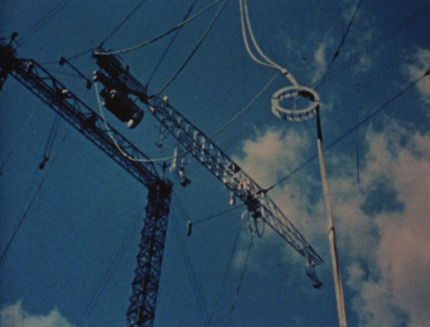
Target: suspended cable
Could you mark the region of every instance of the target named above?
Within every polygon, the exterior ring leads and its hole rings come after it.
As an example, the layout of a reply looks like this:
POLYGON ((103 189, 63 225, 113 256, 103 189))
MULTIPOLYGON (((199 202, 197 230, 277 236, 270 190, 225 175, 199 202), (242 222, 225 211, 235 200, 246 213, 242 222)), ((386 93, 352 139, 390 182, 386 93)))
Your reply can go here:
POLYGON ((340 49, 341 50, 343 46, 347 36, 351 28, 357 13, 358 13, 359 8, 363 0, 359 0, 359 1, 348 24, 347 28, 335 52, 327 69, 321 79, 322 80, 324 80, 325 76, 328 74, 331 69, 332 66, 340 53, 340 49))
POLYGON ((215 15, 208 27, 202 35, 199 41, 193 50, 185 61, 182 65, 178 70, 166 84, 157 94, 157 98, 162 92, 169 87, 171 83, 175 80, 195 54, 206 37, 212 28, 228 1, 229 0, 224 0, 220 7, 218 11, 215 15))
MULTIPOLYGON (((20 230, 27 217, 29 212, 37 197, 48 175, 47 171, 43 176, 37 187, 37 189, 33 194, 26 207, 20 220, 12 234, 7 244, 0 257, 0 265, 8 252, 17 234, 20 230)), ((61 146, 63 143, 67 135, 67 133, 65 133, 55 154, 54 154, 51 167, 52 167, 54 162, 55 162, 56 158, 61 146)))
MULTIPOLYGON (((206 306, 203 300, 202 291, 200 285, 197 280, 197 278, 192 265, 191 260, 182 238, 179 232, 179 228, 175 219, 171 219, 173 222, 175 233, 177 237, 179 244, 191 281, 193 288, 197 301, 198 306, 200 311, 205 325, 207 326, 211 326, 210 321, 208 317, 206 306)), ((175 193, 174 194, 176 199, 179 207, 185 215, 189 218, 187 213, 175 193)))
POLYGON ((16 151, 18 143, 20 142, 24 134, 24 132, 32 118, 36 111, 40 108, 40 103, 38 106, 34 107, 34 108, 27 119, 18 137, 14 143, 8 154, 7 153, 6 158, 5 160, 0 167, 0 175, 2 175, 4 167, 10 159, 15 151, 16 151))
POLYGON ((339 54, 341 49, 343 46, 347 36, 353 23, 360 6, 363 0, 359 0, 359 1, 349 22, 346 30, 331 60, 331 64, 335 61, 339 54))
POLYGON ((218 213, 202 218, 194 222, 193 223, 193 224, 197 224, 208 221, 226 214, 229 213, 233 212, 245 206, 244 204, 241 204, 228 209, 218 213))
POLYGON ((410 25, 420 18, 427 14, 430 8, 430 2, 428 4, 416 11, 411 15, 401 22, 395 25, 395 27, 383 35, 374 42, 369 45, 362 50, 353 55, 348 59, 337 67, 332 72, 328 74, 322 79, 319 82, 315 87, 318 89, 324 84, 333 78, 341 72, 348 68, 356 61, 370 52, 378 48, 379 46, 410 25))
POLYGON ((91 49, 84 50, 84 51, 77 54, 69 58, 66 59, 69 61, 70 61, 78 58, 82 56, 90 53, 96 50, 96 48, 89 48, 91 49))
POLYGON ((42 160, 40 164, 39 163, 39 168, 42 169, 45 167, 46 163, 49 159, 50 153, 51 153, 53 144, 57 133, 60 120, 60 116, 56 115, 49 134, 48 133, 48 138, 46 142, 42 157, 42 160))
MULTIPOLYGON (((176 32, 170 41, 167 47, 163 53, 160 58, 149 77, 147 81, 146 86, 149 84, 159 67, 166 56, 168 52, 172 46, 178 35, 183 25, 181 27, 176 30, 176 32)), ((195 0, 190 7, 187 12, 182 22, 186 21, 189 16, 191 13, 197 1, 198 0, 195 0)))
MULTIPOLYGON (((230 125, 235 121, 242 115, 250 109, 250 108, 256 101, 273 82, 280 73, 276 73, 273 77, 257 94, 248 104, 231 119, 226 123, 217 131, 209 137, 209 140, 212 140, 226 129, 230 125)), ((269 120, 273 118, 273 115, 267 115, 262 119, 254 125, 250 127, 240 134, 240 135, 226 143, 223 148, 228 148, 234 144, 237 140, 242 138, 250 133, 254 128, 264 124, 269 120)), ((176 157, 185 156, 192 151, 187 151, 179 154, 176 157)), ((191 173, 196 171, 195 169, 191 169, 191 173)), ((176 158, 172 155, 171 159, 176 158)))
POLYGON ((92 312, 100 297, 111 279, 115 269, 124 255, 126 251, 126 249, 130 247, 131 242, 134 238, 136 234, 139 229, 138 227, 142 220, 142 215, 138 216, 129 232, 112 261, 107 270, 106 270, 101 282, 95 291, 93 295, 89 301, 84 312, 77 325, 80 327, 84 326, 87 319, 92 312))
POLYGON ((267 57, 263 52, 259 46, 255 38, 250 21, 249 15, 248 11, 247 0, 239 0, 240 10, 241 25, 242 29, 242 34, 245 46, 248 53, 253 60, 258 63, 265 66, 279 70, 295 87, 298 87, 298 83, 292 75, 286 68, 282 67, 267 57), (248 41, 248 33, 253 45, 257 52, 262 58, 263 60, 258 59, 253 53, 248 41))
MULTIPOLYGON (((396 27, 385 34, 375 42, 368 46, 351 57, 348 61, 344 63, 340 66, 331 74, 320 80, 322 81, 315 86, 318 88, 323 84, 335 77, 339 73, 349 67, 357 60, 372 50, 376 49, 377 47, 400 31, 405 28, 424 15, 425 15, 430 8, 430 3, 419 10, 415 12, 401 23, 396 25, 396 27)), ((227 147, 229 147, 244 135, 248 134, 252 131, 254 127, 257 127, 270 116, 270 117, 274 117, 271 115, 267 115, 263 120, 250 127, 239 136, 233 140, 229 141, 227 147)), ((318 157, 315 155, 292 171, 291 173, 286 176, 286 180, 290 176, 294 174, 302 168, 312 161, 318 157)), ((276 183, 275 186, 284 181, 282 179, 276 183)))
POLYGON ((203 9, 199 12, 179 24, 166 32, 154 38, 153 39, 132 47, 126 49, 114 51, 102 52, 95 52, 99 55, 112 55, 125 53, 137 50, 138 49, 153 43, 163 38, 176 30, 180 28, 184 25, 190 22, 204 13, 213 7, 213 6, 222 1, 223 0, 216 0, 205 8, 203 9))
POLYGON ((254 235, 252 232, 250 241, 245 258, 245 260, 242 271, 240 277, 238 286, 236 290, 235 295, 230 311, 230 317, 234 312, 239 295, 246 271, 247 271, 249 259, 254 239, 254 235))
POLYGON ((49 10, 47 14, 42 17, 36 23, 31 26, 29 31, 23 34, 22 39, 20 43, 20 45, 22 45, 26 42, 33 36, 60 12, 72 1, 70 0, 63 0, 50 10, 49 10))
POLYGON ((269 81, 255 96, 248 104, 223 126, 211 136, 211 139, 215 138, 215 137, 221 133, 230 125, 235 121, 242 115, 250 109, 250 108, 255 102, 268 88, 274 81, 279 75, 279 73, 276 73, 269 81))
MULTIPOLYGON (((363 119, 355 125, 353 126, 342 134, 328 145, 324 146, 324 150, 328 150, 339 142, 344 138, 353 132, 366 123, 380 112, 385 109, 413 87, 422 79, 427 75, 425 74, 420 77, 411 83, 405 88, 384 103, 378 108, 363 119)), ((317 153, 298 166, 267 189, 267 192, 271 190, 275 187, 287 180, 290 177, 299 171, 315 159, 319 157, 317 153)))
POLYGON ((102 47, 104 43, 108 40, 125 24, 138 10, 146 1, 147 0, 142 0, 124 19, 111 31, 105 39, 101 42, 100 47, 102 47))
POLYGON ((319 104, 319 96, 315 90, 304 86, 300 86, 290 72, 285 68, 279 65, 267 57, 263 52, 256 41, 251 25, 248 11, 247 0, 239 0, 242 34, 246 50, 252 59, 259 64, 262 65, 279 70, 290 82, 293 86, 288 86, 280 89, 273 94, 271 101, 272 113, 279 118, 295 121, 300 121, 308 119, 316 113, 317 107, 319 104), (290 98, 296 100, 299 98, 304 98, 311 101, 307 108, 284 108, 281 104, 284 100, 290 98), (248 33, 255 49, 262 59, 258 59, 256 55, 253 53, 248 40, 248 33))
POLYGON ((229 259, 224 273, 221 285, 215 297, 214 309, 210 317, 209 318, 210 323, 214 317, 218 307, 221 296, 222 291, 223 292, 229 271, 230 271, 233 261, 234 256, 238 242, 238 241, 242 227, 242 222, 239 226, 236 236, 234 240, 233 247, 231 251, 229 259))

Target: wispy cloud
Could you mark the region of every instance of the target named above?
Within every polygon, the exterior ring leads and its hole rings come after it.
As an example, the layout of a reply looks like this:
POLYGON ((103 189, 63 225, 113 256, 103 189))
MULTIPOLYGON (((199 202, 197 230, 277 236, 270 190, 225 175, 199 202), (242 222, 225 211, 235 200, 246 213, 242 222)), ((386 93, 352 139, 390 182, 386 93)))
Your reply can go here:
MULTIPOLYGON (((406 68, 411 81, 414 81, 421 77, 430 67, 430 50, 428 49, 418 48, 412 59, 414 61, 407 65, 406 68)), ((430 75, 428 75, 423 79, 418 82, 417 87, 423 99, 426 103, 430 103, 430 75)))
POLYGON ((318 82, 326 71, 327 67, 326 53, 327 45, 326 41, 322 41, 316 50, 314 54, 314 58, 316 66, 314 73, 314 75, 312 78, 312 84, 314 84, 318 82))
POLYGON ((4 306, 0 312, 0 327, 12 327, 16 326, 39 327, 74 327, 76 326, 69 322, 67 318, 63 317, 60 313, 57 308, 53 310, 46 315, 34 315, 30 313, 25 311, 22 307, 22 301, 18 301, 16 304, 12 305, 4 306))
MULTIPOLYGON (((339 166, 340 173, 330 181, 339 245, 342 254, 347 255, 342 262, 348 262, 344 281, 347 288, 353 290, 352 309, 357 313, 361 326, 393 326, 424 327, 429 325, 430 319, 430 283, 430 245, 428 241, 430 234, 430 195, 428 191, 430 187, 430 136, 403 127, 391 120, 387 120, 384 130, 376 132, 370 127, 366 134, 367 152, 360 172, 361 178, 359 185, 352 172, 339 166)), ((306 136, 291 132, 268 131, 255 140, 246 142, 244 149, 245 156, 240 162, 246 171, 263 185, 271 184, 291 167, 292 162, 301 162, 307 154, 302 150, 312 143, 306 136)), ((297 227, 308 235, 312 244, 316 246, 326 240, 325 220, 309 223, 309 217, 314 216, 324 217, 324 203, 322 198, 316 201, 309 198, 310 190, 319 184, 315 177, 305 176, 300 182, 291 180, 271 195, 289 217, 300 217, 297 227)), ((352 163, 348 167, 355 167, 352 159, 332 158, 336 162, 352 163)))
MULTIPOLYGON (((359 212, 375 230, 355 236, 377 243, 372 252, 367 254, 368 266, 364 269, 369 270, 366 278, 357 279, 355 275, 349 283, 360 292, 355 304, 355 309, 361 315, 363 326, 379 326, 384 325, 403 326, 407 320, 409 327, 421 327, 428 326, 430 319, 430 298, 430 286, 427 281, 430 277, 430 244, 428 240, 430 233, 430 209, 428 205, 430 198, 428 191, 430 184, 430 136, 412 133, 392 122, 383 133, 368 132, 369 151, 366 160, 366 167, 363 173, 365 178, 361 187, 364 201, 366 192, 371 187, 375 180, 382 179, 393 188, 393 194, 402 205, 398 210, 386 207, 372 215, 372 211, 365 215, 362 201, 361 205, 352 204, 351 209, 359 212)), ((389 202, 391 198, 379 200, 389 202)))

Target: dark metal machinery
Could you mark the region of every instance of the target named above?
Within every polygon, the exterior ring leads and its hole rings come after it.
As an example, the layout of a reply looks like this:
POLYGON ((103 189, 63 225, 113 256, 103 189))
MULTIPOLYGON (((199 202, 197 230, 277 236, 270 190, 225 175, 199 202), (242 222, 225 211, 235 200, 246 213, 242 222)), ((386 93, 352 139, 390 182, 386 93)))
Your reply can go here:
MULTIPOLYGON (((137 259, 137 266, 132 286, 132 294, 127 315, 128 323, 134 327, 152 327, 154 322, 156 301, 158 291, 171 197, 172 183, 167 179, 160 177, 153 163, 136 147, 109 125, 105 121, 37 63, 32 60, 16 58, 14 49, 9 45, 0 45, 0 84, 6 80, 7 75, 11 75, 125 169, 140 182, 148 188, 148 199, 137 259), (115 143, 109 134, 113 135, 115 143)), ((128 95, 134 95, 142 104, 147 106, 149 110, 165 130, 169 131, 179 142, 170 170, 178 174, 180 183, 185 186, 189 181, 184 176, 183 166, 178 167, 177 160, 185 155, 190 154, 206 168, 231 191, 233 196, 243 201, 250 215, 250 222, 256 232, 261 224, 267 224, 306 259, 306 271, 316 289, 322 286, 315 273, 315 267, 324 261, 261 187, 204 134, 192 124, 168 103, 167 98, 148 97, 146 90, 121 64, 117 58, 99 49, 93 54, 100 68, 95 74, 95 81, 100 81, 108 90, 116 90, 135 104, 128 95)))

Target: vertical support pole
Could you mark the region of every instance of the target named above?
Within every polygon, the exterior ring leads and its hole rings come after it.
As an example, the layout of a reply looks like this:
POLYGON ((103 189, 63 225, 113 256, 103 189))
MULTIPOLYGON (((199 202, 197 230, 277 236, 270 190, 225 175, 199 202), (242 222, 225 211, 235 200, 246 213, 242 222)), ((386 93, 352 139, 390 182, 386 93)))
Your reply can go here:
POLYGON ((342 283, 339 267, 338 260, 334 222, 333 221, 331 203, 329 189, 327 178, 323 148, 323 140, 322 133, 319 110, 319 106, 316 113, 317 129, 317 139, 319 159, 322 182, 323 190, 325 198, 328 223, 328 230, 332 265, 333 275, 335 287, 337 307, 339 323, 339 327, 347 327, 346 316, 342 283))
POLYGON ((139 251, 137 257, 137 266, 135 270, 135 277, 132 284, 132 295, 130 298, 130 305, 127 314, 127 319, 130 327, 152 327, 154 323, 156 304, 161 273, 161 268, 168 222, 168 215, 170 207, 171 193, 172 189, 171 185, 162 180, 157 180, 153 184, 148 186, 148 202, 146 208, 146 216, 144 220, 144 225, 141 234, 141 240, 139 246, 139 251))

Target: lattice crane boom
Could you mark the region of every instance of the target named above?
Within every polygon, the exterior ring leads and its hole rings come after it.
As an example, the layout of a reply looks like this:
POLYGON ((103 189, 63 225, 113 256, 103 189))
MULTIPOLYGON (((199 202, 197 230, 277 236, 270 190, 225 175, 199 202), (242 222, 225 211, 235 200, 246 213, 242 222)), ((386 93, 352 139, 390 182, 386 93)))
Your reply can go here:
POLYGON ((101 117, 60 82, 34 60, 17 58, 14 49, 10 46, 0 45, 0 63, 1 73, 5 78, 8 73, 34 94, 81 133, 119 164, 134 177, 140 182, 145 185, 151 185, 160 177, 153 162, 134 145, 111 126, 105 123, 101 117), (117 146, 108 133, 110 133, 126 155, 135 158, 143 160, 131 161, 125 156, 119 152, 117 146))
MULTIPOLYGON (((255 226, 260 218, 285 240, 300 254, 306 259, 307 274, 312 279, 314 287, 319 288, 322 284, 316 276, 314 267, 320 264, 324 261, 307 241, 299 231, 261 187, 249 176, 209 138, 168 103, 167 97, 162 98, 158 96, 148 96, 146 88, 135 78, 131 74, 128 69, 124 69, 115 55, 110 54, 99 48, 93 55, 102 71, 96 72, 95 76, 104 76, 102 82, 108 89, 117 88, 125 90, 130 94, 135 95, 149 110, 162 126, 166 130, 178 140, 181 150, 175 152, 171 170, 177 170, 180 179, 184 177, 183 167, 177 164, 181 156, 190 154, 196 159, 230 190, 236 197, 243 201, 254 220, 255 226)), ((183 184, 188 184, 185 179, 183 184)))
MULTIPOLYGON (((35 61, 27 59, 20 59, 15 56, 15 50, 9 45, 0 44, 0 89, 9 74, 11 75, 114 160, 140 182, 148 188, 148 201, 135 272, 127 318, 131 327, 153 327, 156 301, 158 291, 171 196, 172 182, 159 175, 153 162, 135 146, 107 123, 103 119, 35 61)), ((171 170, 175 170, 177 160, 180 156, 190 154, 195 158, 219 180, 238 198, 244 202, 257 227, 257 220, 262 220, 291 245, 300 254, 306 259, 307 273, 314 283, 314 287, 320 288, 321 283, 316 276, 314 267, 322 263, 322 259, 263 189, 202 132, 177 111, 167 102, 167 98, 148 97, 146 90, 120 63, 116 57, 95 52, 94 56, 102 71, 94 77, 106 85, 102 91, 105 101, 104 105, 121 120, 129 122, 129 127, 134 128, 143 117, 143 112, 127 94, 134 95, 144 104, 165 129, 169 131, 180 143, 180 150, 171 166, 171 170), (129 106, 125 114, 120 110, 123 105, 129 106)), ((181 166, 176 172, 183 179, 183 171, 181 166)))
POLYGON ((152 327, 154 322, 157 296, 167 229, 172 187, 172 183, 159 175, 153 162, 135 146, 112 127, 110 126, 89 107, 35 61, 27 59, 20 59, 15 56, 15 50, 9 45, 0 44, 0 90, 8 75, 11 75, 75 128, 119 164, 134 177, 148 188, 148 199, 137 259, 137 265, 133 282, 129 308, 127 312, 127 319, 131 327, 152 327), (133 158, 138 160, 129 160, 133 158))
POLYGON ((253 214, 254 218, 261 218, 277 233, 285 240, 299 253, 304 257, 311 266, 315 266, 321 264, 323 260, 276 204, 258 184, 248 175, 208 137, 183 116, 168 103, 167 98, 162 99, 157 97, 151 99, 149 106, 150 111, 153 115, 161 124, 166 129, 177 139, 182 147, 182 151, 178 152, 178 156, 190 154, 196 159, 230 190, 238 198, 243 201, 249 211, 253 214))

